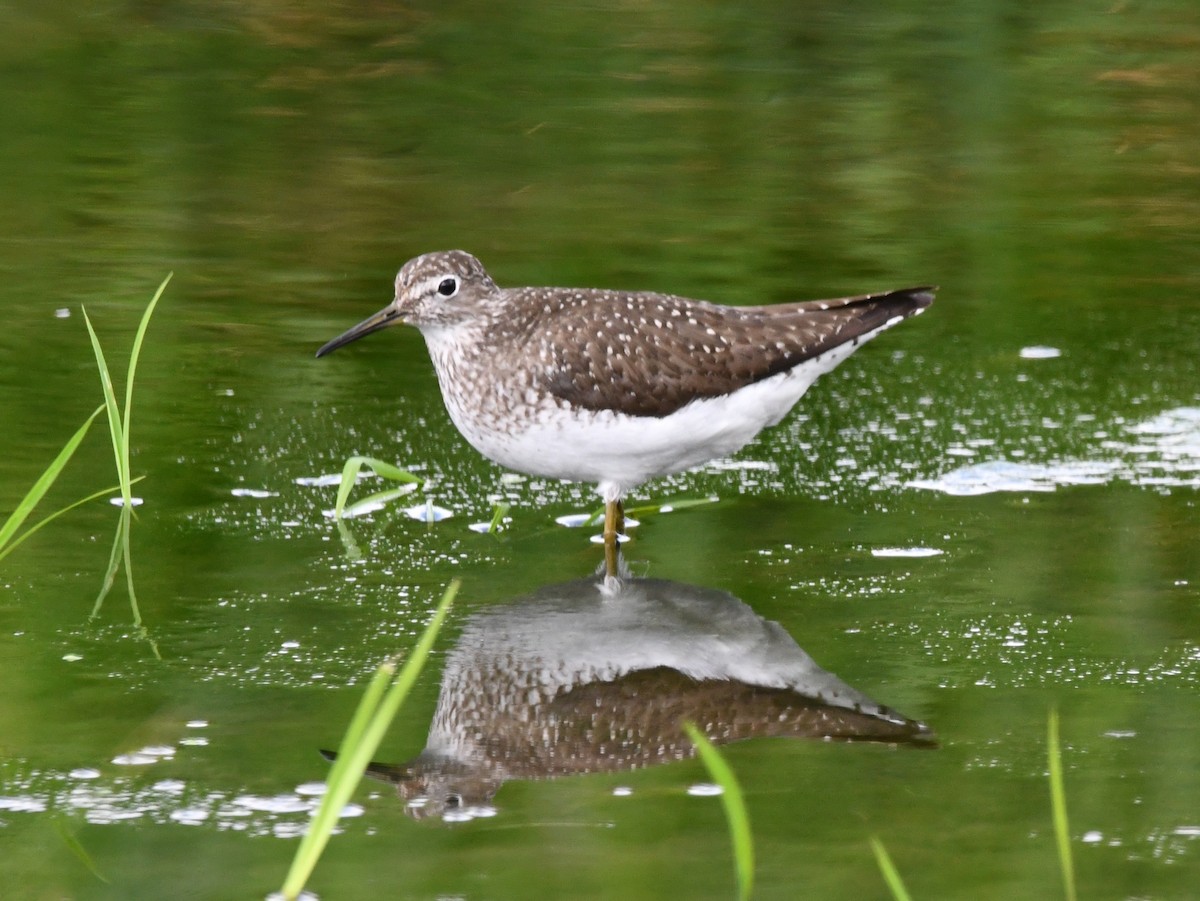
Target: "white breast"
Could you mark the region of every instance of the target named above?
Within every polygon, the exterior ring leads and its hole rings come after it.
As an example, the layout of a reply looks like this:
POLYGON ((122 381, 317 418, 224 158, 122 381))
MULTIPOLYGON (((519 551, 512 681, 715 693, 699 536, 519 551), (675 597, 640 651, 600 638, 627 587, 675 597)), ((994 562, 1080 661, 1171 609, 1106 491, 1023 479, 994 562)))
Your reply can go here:
POLYGON ((598 484, 606 500, 618 498, 632 488, 652 478, 682 471, 734 453, 750 442, 763 428, 779 423, 818 377, 832 369, 887 325, 793 368, 720 397, 696 400, 665 417, 637 416, 567 407, 563 402, 534 393, 529 372, 496 372, 486 379, 479 379, 478 361, 471 361, 466 347, 470 342, 448 330, 424 331, 450 418, 470 444, 482 454, 505 468, 532 475, 598 484))

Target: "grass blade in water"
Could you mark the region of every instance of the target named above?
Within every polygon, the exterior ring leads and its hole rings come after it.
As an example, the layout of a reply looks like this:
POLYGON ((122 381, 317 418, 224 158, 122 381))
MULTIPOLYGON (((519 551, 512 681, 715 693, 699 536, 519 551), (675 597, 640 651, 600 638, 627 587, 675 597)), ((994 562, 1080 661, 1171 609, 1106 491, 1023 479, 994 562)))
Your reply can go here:
POLYGON ((348 727, 327 781, 327 790, 293 860, 280 893, 286 899, 296 899, 307 882, 331 836, 343 809, 355 790, 389 726, 412 688, 452 605, 460 583, 456 580, 447 588, 430 622, 394 681, 395 664, 390 661, 382 665, 373 678, 348 727))
POLYGON ((399 487, 378 492, 361 499, 341 510, 340 515, 335 509, 335 519, 349 519, 368 514, 381 509, 388 503, 397 498, 408 495, 417 489, 416 484, 407 484, 399 487))
POLYGON ((719 752, 696 726, 689 722, 684 727, 698 754, 713 780, 722 788, 721 799, 729 827, 739 891, 738 896, 741 901, 746 901, 752 894, 754 873, 754 854, 752 833, 742 791, 732 770, 719 752))
POLYGON ((880 870, 890 890, 895 901, 912 901, 900 876, 883 844, 878 838, 872 837, 870 841, 880 870))
POLYGON ((127 446, 123 433, 122 419, 111 377, 98 337, 84 308, 83 315, 93 348, 101 380, 118 478, 121 486, 122 496, 125 506, 131 506, 132 500, 127 463, 127 458, 123 454, 123 447, 127 446))
POLYGON ((84 309, 83 314, 96 359, 101 379, 122 499, 122 512, 108 567, 92 612, 93 618, 98 614, 104 600, 114 583, 116 572, 123 559, 125 564, 128 590, 134 623, 150 643, 157 658, 159 654, 156 644, 145 635, 135 594, 131 563, 130 536, 133 501, 130 462, 130 431, 132 399, 137 366, 149 321, 173 273, 162 281, 140 320, 131 351, 126 376, 124 416, 119 406, 108 366, 98 337, 84 309))
POLYGON ((0 528, 0 559, 31 534, 51 519, 72 508, 66 508, 53 515, 32 528, 10 546, 6 548, 13 536, 53 484, 87 433, 91 425, 104 407, 97 408, 67 442, 59 453, 37 480, 0 528))
MULTIPOLYGON (((702 498, 686 498, 670 501, 657 502, 628 508, 624 510, 626 517, 635 518, 665 513, 675 512, 693 507, 715 503, 720 500, 716 495, 702 498)), ((605 508, 601 507, 592 514, 581 526, 590 527, 600 524, 604 520, 605 508)))
POLYGON ((341 519, 345 512, 347 500, 361 470, 365 465, 381 477, 394 481, 419 484, 423 483, 423 479, 394 465, 378 459, 357 455, 349 458, 343 468, 334 510, 335 519, 341 519))
MULTIPOLYGON (((1 560, 32 535, 54 520, 68 512, 91 501, 120 491, 120 485, 114 485, 93 493, 51 513, 35 524, 6 546, 0 545, 0 560, 1 560)), ((144 477, 133 480, 134 484, 144 477)))
POLYGON ((1057 710, 1051 709, 1048 721, 1048 754, 1049 776, 1054 828, 1063 882, 1064 893, 1067 901, 1076 901, 1076 887, 1062 768, 1059 733, 1059 719, 1057 710))
POLYGON ((491 535, 499 530, 505 517, 511 508, 511 504, 504 502, 496 504, 494 515, 488 524, 486 532, 491 535))
POLYGON ((106 885, 110 885, 111 881, 105 877, 74 833, 69 830, 63 818, 56 818, 53 822, 56 830, 61 839, 74 856, 79 860, 82 865, 92 873, 95 878, 106 885))
MULTIPOLYGON (((125 462, 126 479, 129 475, 130 433, 131 413, 135 375, 141 349, 150 319, 167 285, 173 276, 173 271, 162 281, 142 316, 132 347, 127 370, 121 453, 122 458, 125 462)), ((130 498, 126 496, 125 501, 129 504, 130 498)))

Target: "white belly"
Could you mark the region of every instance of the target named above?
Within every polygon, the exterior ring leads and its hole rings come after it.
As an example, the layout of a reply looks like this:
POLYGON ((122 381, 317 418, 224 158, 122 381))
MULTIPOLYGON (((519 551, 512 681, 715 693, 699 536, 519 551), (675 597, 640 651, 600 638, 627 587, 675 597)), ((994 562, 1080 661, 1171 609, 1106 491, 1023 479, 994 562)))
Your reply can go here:
POLYGON ((683 471, 734 453, 750 442, 764 428, 779 423, 818 376, 832 369, 854 349, 850 346, 743 388, 728 396, 696 400, 666 417, 630 416, 613 412, 543 407, 537 417, 514 429, 499 427, 516 425, 516 421, 490 422, 444 394, 450 416, 463 435, 480 453, 506 468, 537 476, 596 483, 606 499, 614 499, 651 478, 683 471))

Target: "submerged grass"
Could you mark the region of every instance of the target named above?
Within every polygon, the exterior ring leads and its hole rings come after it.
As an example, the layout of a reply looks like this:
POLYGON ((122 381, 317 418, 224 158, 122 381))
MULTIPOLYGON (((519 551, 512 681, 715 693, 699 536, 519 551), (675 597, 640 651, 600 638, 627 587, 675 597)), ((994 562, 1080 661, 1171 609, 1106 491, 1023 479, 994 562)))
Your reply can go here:
POLYGON ((740 901, 747 901, 752 894, 755 865, 753 839, 743 794, 740 786, 732 770, 721 754, 694 724, 688 722, 683 725, 688 736, 696 748, 698 755, 714 782, 722 788, 721 798, 729 828, 732 847, 740 901))
POLYGON ((327 788, 320 805, 295 855, 280 892, 281 897, 291 900, 299 897, 325 848, 342 812, 352 795, 391 723, 407 697, 448 614, 460 586, 456 579, 446 589, 432 619, 425 629, 408 659, 397 674, 395 660, 387 661, 378 668, 355 712, 344 736, 327 780, 327 788))
POLYGON ((108 568, 93 609, 93 617, 98 614, 104 600, 113 584, 122 560, 125 565, 128 590, 135 626, 141 628, 141 619, 135 594, 130 555, 130 536, 133 501, 130 456, 131 415, 136 371, 141 349, 150 319, 173 274, 168 274, 159 286, 142 316, 133 343, 127 370, 123 411, 118 402, 111 375, 99 340, 85 309, 83 315, 93 348, 101 381, 122 502, 122 508, 108 568))
POLYGON ((1064 786, 1059 733, 1059 719, 1057 710, 1052 708, 1048 717, 1048 734, 1047 738, 1048 752, 1049 780, 1055 836, 1063 882, 1064 895, 1068 901, 1076 901, 1076 885, 1064 786))

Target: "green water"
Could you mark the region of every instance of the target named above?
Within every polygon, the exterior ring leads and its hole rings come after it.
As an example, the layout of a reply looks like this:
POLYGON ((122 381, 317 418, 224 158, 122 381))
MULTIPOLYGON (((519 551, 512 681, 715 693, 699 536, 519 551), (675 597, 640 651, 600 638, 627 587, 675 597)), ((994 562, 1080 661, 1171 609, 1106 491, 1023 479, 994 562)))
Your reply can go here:
MULTIPOLYGON (((591 572, 601 557, 584 532, 553 521, 596 505, 587 487, 503 480, 449 425, 419 334, 395 329, 316 362, 316 347, 389 301, 394 270, 417 252, 460 246, 480 256, 499 283, 646 288, 729 302, 757 303, 940 283, 935 307, 877 340, 818 384, 783 424, 727 463, 646 486, 634 500, 718 495, 718 504, 645 519, 627 553, 635 573, 728 592, 786 630, 826 671, 937 732, 937 750, 770 737, 726 748, 747 797, 758 857, 757 898, 887 898, 868 840, 882 838, 915 898, 1054 898, 1061 892, 1046 775, 1046 714, 1061 713, 1066 788, 1081 897, 1194 898, 1200 879, 1200 304, 1200 16, 1194 4, 902 4, 869 11, 832 4, 430 4, 402 9, 120 3, 80 14, 21 3, 0 9, 0 515, 10 509, 102 397, 80 308, 85 305, 120 373, 141 312, 167 271, 176 273, 146 336, 132 417, 137 509, 131 556, 143 630, 137 629, 122 580, 91 619, 119 512, 102 500, 64 516, 0 563, 0 868, 4 898, 262 898, 280 885, 326 767, 317 749, 336 745, 369 671, 412 644, 450 578, 463 578, 459 604, 432 664, 380 753, 401 762, 424 747, 445 658, 470 616, 591 572), (335 491, 297 481, 337 472, 351 453, 387 457, 432 478, 428 491, 349 525, 356 557, 326 515, 335 491), (514 504, 500 536, 472 532, 502 498, 514 504), (402 511, 429 499, 455 515, 423 524, 402 511)), ((729 898, 735 890, 728 838, 718 799, 687 793, 708 778, 697 761, 634 771, 504 783, 487 815, 465 822, 413 821, 387 784, 365 785, 311 882, 320 898, 729 898)), ((108 441, 99 422, 41 508, 44 513, 115 481, 108 441)))

